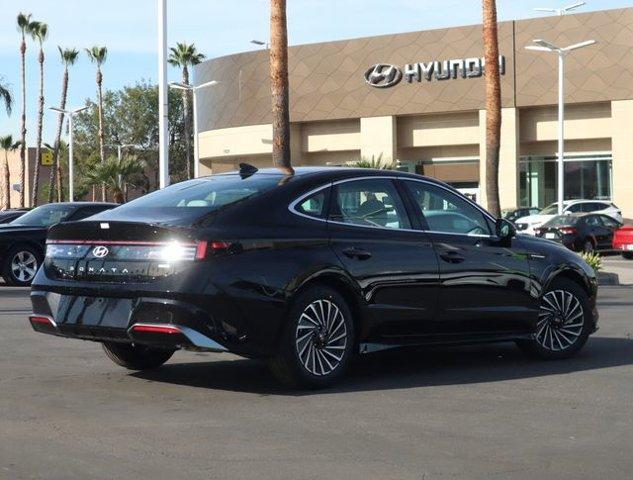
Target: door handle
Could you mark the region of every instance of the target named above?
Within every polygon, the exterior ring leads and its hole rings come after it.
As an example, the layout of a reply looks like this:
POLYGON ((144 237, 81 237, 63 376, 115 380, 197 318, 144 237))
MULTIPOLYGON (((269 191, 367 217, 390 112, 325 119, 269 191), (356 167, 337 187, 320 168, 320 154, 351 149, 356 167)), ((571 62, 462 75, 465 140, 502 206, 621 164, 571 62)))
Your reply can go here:
POLYGON ((445 253, 440 254, 440 259, 441 258, 448 263, 455 263, 453 264, 461 263, 465 261, 465 257, 458 252, 459 251, 450 250, 448 251, 443 252, 445 253))
POLYGON ((366 260, 372 257, 371 252, 357 247, 350 247, 342 250, 342 253, 346 256, 350 258, 355 258, 359 260, 366 260))

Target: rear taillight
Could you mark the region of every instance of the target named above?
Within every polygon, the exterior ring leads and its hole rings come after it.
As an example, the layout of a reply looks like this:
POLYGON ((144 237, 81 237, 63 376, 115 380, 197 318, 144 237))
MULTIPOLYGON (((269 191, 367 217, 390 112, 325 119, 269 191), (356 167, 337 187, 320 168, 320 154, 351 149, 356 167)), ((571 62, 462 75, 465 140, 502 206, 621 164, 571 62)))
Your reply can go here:
POLYGON ((202 260, 209 257, 228 252, 231 247, 230 243, 222 241, 198 241, 196 251, 195 260, 202 260))
POLYGON ((578 232, 576 228, 568 227, 563 227, 559 228, 559 230, 562 234, 566 235, 570 235, 577 234, 578 232))
POLYGON ((132 332, 145 333, 151 333, 172 335, 175 334, 182 334, 182 330, 175 326, 170 325, 150 324, 136 324, 131 327, 132 332))

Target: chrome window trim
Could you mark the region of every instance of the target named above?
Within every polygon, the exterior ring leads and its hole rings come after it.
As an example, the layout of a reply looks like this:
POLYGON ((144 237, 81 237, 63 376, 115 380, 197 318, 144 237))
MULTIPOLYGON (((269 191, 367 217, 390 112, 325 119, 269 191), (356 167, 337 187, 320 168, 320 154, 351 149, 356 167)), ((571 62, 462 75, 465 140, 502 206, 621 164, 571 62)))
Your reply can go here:
MULTIPOLYGON (((431 230, 419 229, 410 229, 394 228, 365 225, 359 225, 343 222, 315 217, 304 214, 296 210, 296 206, 302 201, 321 190, 352 181, 384 179, 395 180, 407 180, 435 186, 455 195, 453 190, 440 184, 423 179, 412 178, 403 176, 365 176, 344 179, 322 185, 307 192, 296 199, 289 204, 288 208, 291 213, 311 220, 351 227, 382 230, 396 232, 400 231, 418 233, 424 233, 448 235, 459 236, 473 238, 496 238, 496 235, 469 234, 431 230)), ((496 221, 488 212, 465 196, 461 196, 462 199, 479 211, 494 224, 496 221)))

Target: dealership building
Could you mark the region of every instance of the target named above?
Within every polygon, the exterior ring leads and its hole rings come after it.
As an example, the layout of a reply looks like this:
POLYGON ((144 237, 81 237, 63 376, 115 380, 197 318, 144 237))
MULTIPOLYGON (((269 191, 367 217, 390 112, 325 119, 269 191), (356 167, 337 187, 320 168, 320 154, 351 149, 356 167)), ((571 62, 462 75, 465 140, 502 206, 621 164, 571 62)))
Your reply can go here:
MULTIPOLYGON (((383 162, 396 162, 398 168, 444 180, 485 205, 485 89, 481 25, 406 33, 290 47, 289 70, 291 93, 291 148, 293 165, 346 165, 362 159, 381 158, 383 162)), ((563 47, 594 38, 598 44, 569 53, 566 63, 565 198, 610 199, 623 210, 624 216, 633 219, 633 8, 499 23, 500 61, 502 76, 502 118, 499 180, 502 207, 545 206, 557 199, 557 54, 525 50, 538 37, 563 47)), ((271 166, 272 134, 270 106, 268 51, 257 51, 232 55, 203 62, 195 70, 196 84, 217 80, 220 84, 198 91, 198 119, 201 175, 233 170, 242 161, 258 166, 271 166)))

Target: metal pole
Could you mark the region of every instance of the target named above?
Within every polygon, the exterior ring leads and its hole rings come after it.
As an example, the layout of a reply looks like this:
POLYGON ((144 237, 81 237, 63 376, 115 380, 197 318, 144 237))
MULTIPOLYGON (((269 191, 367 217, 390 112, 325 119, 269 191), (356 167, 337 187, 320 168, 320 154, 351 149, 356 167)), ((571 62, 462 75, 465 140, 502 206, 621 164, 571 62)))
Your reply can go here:
POLYGON ((158 71, 159 95, 159 188, 163 188, 169 185, 169 156, 168 133, 168 97, 167 74, 167 64, 166 60, 167 42, 166 0, 157 0, 158 6, 158 57, 159 67, 158 71))
POLYGON ((74 201, 74 170, 73 147, 73 118, 74 114, 72 111, 68 113, 69 142, 69 201, 72 202, 74 201))
POLYGON ((199 144, 198 133, 197 94, 197 89, 192 87, 193 103, 193 121, 194 143, 194 178, 199 178, 199 144))
MULTIPOLYGON (((122 158, 122 145, 118 145, 117 148, 117 155, 119 164, 121 164, 122 158)), ((118 176, 118 180, 119 188, 122 188, 122 176, 120 173, 118 176)))
POLYGON ((559 77, 558 120, 558 213, 560 216, 563 212, 564 190, 564 146, 564 121, 565 111, 564 100, 565 96, 564 85, 565 52, 558 52, 559 60, 559 77))

